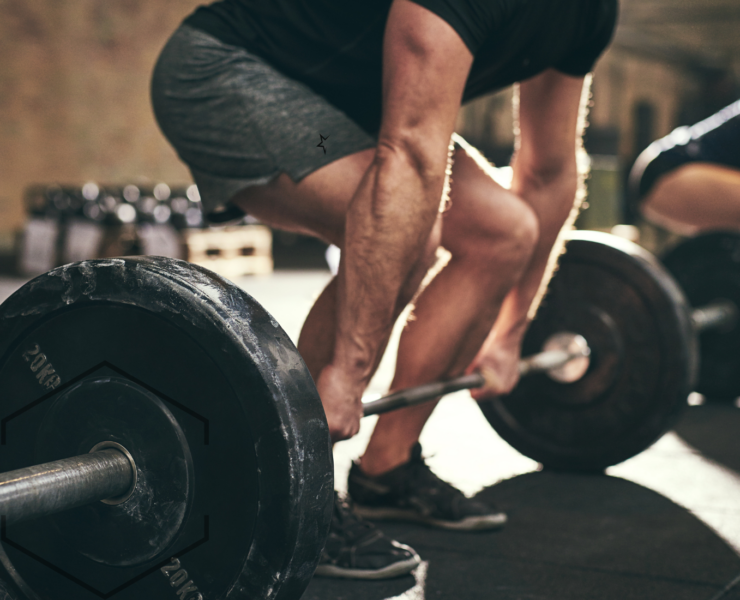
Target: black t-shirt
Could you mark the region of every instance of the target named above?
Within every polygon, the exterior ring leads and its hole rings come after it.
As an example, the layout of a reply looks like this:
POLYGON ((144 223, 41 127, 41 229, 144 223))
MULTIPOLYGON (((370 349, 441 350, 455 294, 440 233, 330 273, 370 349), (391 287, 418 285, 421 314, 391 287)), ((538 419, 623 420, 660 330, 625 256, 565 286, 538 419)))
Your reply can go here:
POLYGON ((631 206, 635 210, 640 201, 650 192, 657 181, 664 175, 688 163, 697 162, 716 164, 740 170, 740 99, 710 117, 690 127, 683 126, 676 129, 668 135, 652 143, 637 159, 630 173, 629 187, 631 206))
MULTIPOLYGON (((243 47, 265 59, 285 74, 306 84, 346 113, 369 132, 376 133, 380 125, 383 35, 392 0, 222 0, 199 8, 184 23, 208 33, 225 43, 243 47)), ((551 67, 575 77, 587 74, 611 39, 618 11, 618 0, 412 0, 438 15, 455 29, 475 57, 465 88, 463 102, 529 78, 551 67)))

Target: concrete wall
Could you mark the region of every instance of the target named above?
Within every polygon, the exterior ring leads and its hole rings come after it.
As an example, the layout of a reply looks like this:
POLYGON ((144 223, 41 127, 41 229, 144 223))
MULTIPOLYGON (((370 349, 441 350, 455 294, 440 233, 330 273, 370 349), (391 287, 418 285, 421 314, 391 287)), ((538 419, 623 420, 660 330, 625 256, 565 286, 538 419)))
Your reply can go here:
POLYGON ((682 103, 697 95, 700 82, 696 75, 677 66, 636 56, 616 49, 606 52, 594 71, 593 102, 590 119, 592 127, 617 127, 619 134, 618 155, 624 159, 630 159, 635 150, 635 130, 634 107, 641 102, 647 102, 655 108, 653 139, 664 136, 679 124, 680 108, 682 103))
POLYGON ((80 183, 90 180, 117 182, 146 178, 171 182, 189 181, 189 175, 156 127, 149 103, 149 77, 159 51, 177 25, 200 2, 192 0, 0 0, 0 191, 0 234, 17 229, 23 222, 22 194, 28 184, 45 182, 80 183))
MULTIPOLYGON (((634 108, 640 102, 648 102, 655 108, 654 133, 655 138, 665 135, 678 125, 680 106, 699 93, 700 80, 692 73, 678 66, 636 56, 620 50, 608 50, 596 66, 592 90, 592 99, 589 117, 590 127, 599 130, 616 130, 618 137, 616 153, 625 163, 634 158, 635 136, 634 108)), ((513 145, 511 98, 511 90, 505 91, 475 100, 463 107, 457 121, 458 131, 472 143, 504 148, 513 145)))

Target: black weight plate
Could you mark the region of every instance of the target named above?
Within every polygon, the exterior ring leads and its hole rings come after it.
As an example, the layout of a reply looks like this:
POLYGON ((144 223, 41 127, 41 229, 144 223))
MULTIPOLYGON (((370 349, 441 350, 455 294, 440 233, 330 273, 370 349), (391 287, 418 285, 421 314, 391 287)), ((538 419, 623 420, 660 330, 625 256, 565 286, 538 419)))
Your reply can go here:
POLYGON ((187 439, 177 419, 158 396, 110 368, 103 366, 44 402, 50 404, 37 433, 36 455, 38 464, 86 453, 102 443, 114 442, 127 450, 134 459, 137 469, 136 486, 131 496, 119 504, 98 502, 66 511, 49 519, 65 542, 86 558, 108 565, 120 567, 145 564, 165 552, 182 529, 192 502, 193 466, 187 439))
POLYGON ((16 469, 64 454, 82 453, 101 440, 117 441, 128 448, 137 462, 141 486, 130 500, 115 507, 98 503, 49 518, 1 527, 3 578, 30 598, 87 600, 107 598, 119 600, 177 599, 298 598, 310 580, 328 529, 333 491, 332 463, 328 431, 318 395, 306 367, 288 337, 270 315, 242 290, 208 271, 177 260, 157 258, 128 258, 84 262, 62 267, 29 282, 0 306, 0 471, 16 469), (160 520, 162 527, 153 539, 143 539, 157 527, 146 519, 160 520), (99 521, 105 533, 83 523, 86 517, 99 521), (130 523, 130 535, 107 537, 130 523), (95 403, 96 387, 104 386, 110 384, 95 403))
MULTIPOLYGON (((719 299, 730 300, 740 307, 740 234, 733 232, 714 232, 690 239, 680 244, 663 257, 663 262, 682 288, 691 306, 699 307, 719 299)), ((699 379, 695 390, 711 398, 735 400, 740 394, 740 325, 727 329, 702 331, 699 337, 700 359, 699 379)))
POLYGON ((636 245, 611 235, 597 232, 577 231, 571 233, 567 248, 543 302, 525 337, 523 356, 540 352, 544 341, 556 332, 567 331, 583 335, 592 350, 590 368, 581 380, 570 384, 558 383, 542 372, 525 377, 511 394, 481 403, 484 414, 499 434, 517 450, 550 468, 580 471, 598 471, 627 459, 648 447, 675 423, 692 388, 696 369, 696 354, 684 298, 672 279, 651 255, 636 245))

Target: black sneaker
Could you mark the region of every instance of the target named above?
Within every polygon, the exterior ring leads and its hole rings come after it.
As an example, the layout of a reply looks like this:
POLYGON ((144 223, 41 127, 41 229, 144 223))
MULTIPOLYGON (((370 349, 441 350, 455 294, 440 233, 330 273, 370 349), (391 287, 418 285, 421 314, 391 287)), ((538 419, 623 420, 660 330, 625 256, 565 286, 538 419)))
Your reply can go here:
POLYGON ((353 513, 348 503, 335 492, 334 507, 330 532, 315 574, 319 576, 341 578, 372 579, 387 579, 407 574, 420 564, 420 558, 412 548, 387 538, 373 525, 361 519, 353 513))
POLYGON ((410 461, 378 477, 371 477, 364 474, 357 463, 353 464, 349 472, 348 489, 356 513, 370 519, 414 521, 445 529, 460 530, 488 530, 502 527, 507 521, 506 515, 494 507, 466 497, 463 493, 437 477, 425 463, 421 456, 421 446, 417 443, 413 449, 410 461))

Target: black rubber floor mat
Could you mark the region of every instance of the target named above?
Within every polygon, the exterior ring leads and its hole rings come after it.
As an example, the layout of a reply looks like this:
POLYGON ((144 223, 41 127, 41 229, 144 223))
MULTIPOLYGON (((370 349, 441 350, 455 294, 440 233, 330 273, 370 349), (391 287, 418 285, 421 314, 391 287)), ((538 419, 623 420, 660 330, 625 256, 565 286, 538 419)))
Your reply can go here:
POLYGON ((676 432, 690 445, 700 451, 705 456, 727 467, 740 474, 740 417, 740 409, 732 404, 716 403, 709 403, 704 405, 691 407, 686 412, 676 428, 676 432))
POLYGON ((418 583, 410 577, 386 582, 312 580, 303 600, 490 600, 711 600, 740 573, 740 558, 722 539, 685 509, 652 491, 620 478, 541 472, 519 476, 482 491, 480 497, 497 504, 509 514, 509 523, 502 531, 482 533, 456 533, 397 523, 381 523, 382 529, 390 536, 414 547, 429 565, 418 583))

